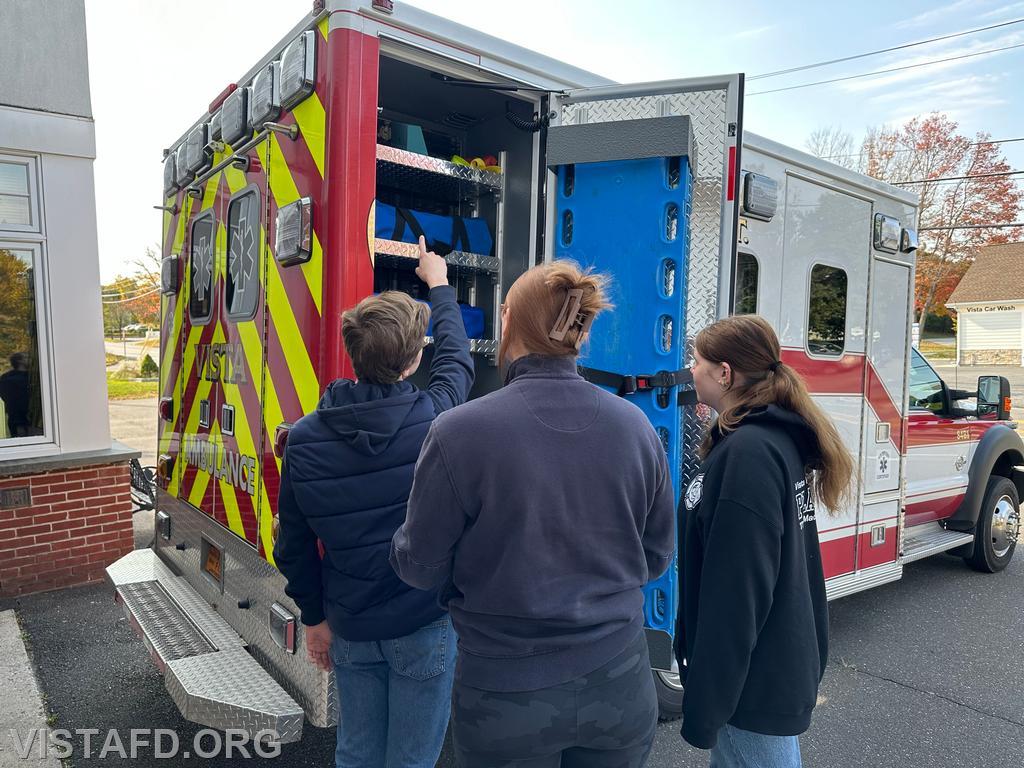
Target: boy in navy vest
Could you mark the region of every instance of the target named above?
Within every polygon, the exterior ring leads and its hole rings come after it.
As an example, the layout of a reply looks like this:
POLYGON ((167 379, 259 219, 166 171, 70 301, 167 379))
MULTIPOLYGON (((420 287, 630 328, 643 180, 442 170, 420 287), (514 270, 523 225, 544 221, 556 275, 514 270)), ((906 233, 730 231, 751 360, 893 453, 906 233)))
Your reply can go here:
POLYGON ((307 651, 312 662, 336 673, 340 713, 336 757, 336 768, 394 765, 434 767, 448 723, 456 641, 448 615, 438 604, 436 592, 411 588, 399 579, 388 562, 391 538, 404 521, 416 462, 431 422, 439 413, 465 402, 474 379, 474 366, 454 289, 447 284, 447 262, 427 250, 421 236, 418 275, 429 287, 431 308, 397 291, 369 297, 342 315, 342 337, 357 380, 339 379, 329 384, 315 412, 299 420, 289 433, 279 495, 279 535, 274 550, 275 562, 288 581, 286 592, 300 608, 307 651), (432 316, 435 349, 425 392, 407 381, 420 364, 426 331, 432 316), (317 539, 324 545, 323 559, 318 553, 317 539))

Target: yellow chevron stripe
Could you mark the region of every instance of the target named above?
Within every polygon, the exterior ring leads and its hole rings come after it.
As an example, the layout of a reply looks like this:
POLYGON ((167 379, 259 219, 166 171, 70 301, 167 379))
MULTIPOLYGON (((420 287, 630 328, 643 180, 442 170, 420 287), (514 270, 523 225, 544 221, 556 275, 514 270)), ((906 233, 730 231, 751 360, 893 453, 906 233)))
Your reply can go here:
MULTIPOLYGON (((223 383, 226 403, 235 407, 235 438, 241 453, 256 457, 258 465, 256 483, 257 488, 263 488, 262 476, 261 451, 256 448, 256 440, 250 429, 250 424, 239 385, 235 383, 223 383)), ((260 381, 257 377, 262 376, 262 342, 261 333, 256 326, 255 320, 236 323, 235 327, 253 378, 246 386, 255 388, 259 400, 260 381)), ((220 488, 229 525, 235 533, 244 537, 244 529, 237 497, 238 489, 225 480, 220 480, 220 488)), ((224 176, 232 196, 246 185, 245 175, 237 169, 232 169, 224 176)), ((218 239, 222 242, 226 252, 227 228, 223 224, 218 227, 218 239)), ((252 500, 258 523, 260 513, 259 494, 252 500)), ((261 248, 265 240, 265 232, 261 226, 261 248)), ((225 257, 222 261, 225 277, 228 265, 225 257)), ((224 326, 218 325, 218 335, 222 332, 224 326)))
POLYGON ((293 109, 292 112, 299 126, 301 134, 317 167, 322 181, 324 174, 325 130, 326 121, 325 110, 316 93, 314 92, 293 109))
POLYGON ((319 398, 319 387, 314 369, 294 315, 288 302, 288 298, 278 270, 278 264, 268 264, 268 281, 267 296, 272 316, 290 373, 293 379, 300 405, 305 414, 314 409, 319 398))
MULTIPOLYGON (((262 396, 261 403, 264 430, 271 437, 277 425, 284 420, 273 380, 264 366, 262 330, 257 328, 253 321, 238 324, 238 333, 249 368, 253 374, 262 376, 262 396)), ((238 418, 236 413, 236 436, 240 441, 239 445, 247 449, 252 445, 252 455, 256 456, 259 463, 257 520, 259 529, 258 534, 263 544, 266 559, 273 566, 272 507, 263 476, 262 443, 257 447, 255 437, 251 434, 247 421, 244 427, 244 435, 238 429, 238 418)), ((226 178, 232 195, 246 186, 247 180, 242 172, 232 168, 227 171, 226 178)), ((265 227, 261 226, 260 235, 264 259, 270 259, 265 227)), ((279 472, 281 461, 275 455, 275 459, 279 472)), ((260 282, 264 282, 262 271, 260 282)))
MULTIPOLYGON (((270 188, 279 209, 299 198, 299 194, 290 170, 283 156, 276 133, 271 135, 272 148, 266 144, 261 145, 264 167, 268 169, 270 188)), ((309 288, 311 295, 319 313, 322 313, 322 248, 314 231, 314 240, 311 258, 300 267, 309 288)))
MULTIPOLYGON (((187 224, 190 218, 194 199, 186 195, 183 200, 182 209, 179 214, 178 225, 171 251, 181 255, 187 224)), ((179 487, 184 471, 184 466, 179 445, 179 455, 176 460, 168 486, 168 494, 174 498, 178 495, 179 487)), ((170 354, 177 354, 177 345, 183 329, 184 314, 187 298, 183 301, 179 298, 176 309, 176 336, 174 340, 174 347, 169 347, 170 354)), ((179 370, 175 403, 175 418, 176 426, 179 418, 178 409, 182 407, 184 390, 184 378, 187 372, 183 353, 182 366, 179 370)), ((190 270, 185 267, 180 297, 188 297, 190 289, 190 270)), ((171 437, 175 430, 167 430, 159 450, 166 453, 169 449, 171 437)))
MULTIPOLYGON (((182 393, 184 393, 185 383, 190 375, 194 375, 192 370, 195 360, 199 339, 205 326, 194 326, 190 328, 183 355, 181 373, 182 393)), ((182 438, 189 434, 196 434, 198 430, 199 408, 200 401, 209 398, 212 382, 202 379, 198 384, 191 408, 182 430, 182 438)), ((207 471, 197 471, 194 484, 187 500, 195 506, 200 506, 211 476, 207 471)), ((206 182, 200 212, 204 212, 211 208, 216 198, 216 192, 221 174, 219 173, 206 182)), ((222 259, 218 258, 217 238, 215 234, 214 273, 212 279, 215 285, 222 259)), ((188 296, 190 289, 190 271, 185 269, 186 278, 183 295, 188 296)), ((178 463, 181 467, 181 478, 184 474, 184 458, 179 456, 178 463)), ((219 329, 215 329, 215 338, 219 329)))
POLYGON ((326 16, 318 23, 317 28, 321 37, 321 43, 326 43, 326 41, 329 29, 329 16, 326 16))

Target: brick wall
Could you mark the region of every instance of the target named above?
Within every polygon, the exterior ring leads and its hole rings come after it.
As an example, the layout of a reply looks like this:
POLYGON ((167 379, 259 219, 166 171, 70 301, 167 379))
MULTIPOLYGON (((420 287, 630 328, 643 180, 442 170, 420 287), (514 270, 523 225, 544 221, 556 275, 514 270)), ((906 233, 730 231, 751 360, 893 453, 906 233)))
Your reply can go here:
POLYGON ((128 463, 119 463, 45 472, 40 474, 0 477, 0 491, 30 487, 32 500, 29 506, 0 509, 0 598, 102 580, 105 566, 134 548, 128 463))

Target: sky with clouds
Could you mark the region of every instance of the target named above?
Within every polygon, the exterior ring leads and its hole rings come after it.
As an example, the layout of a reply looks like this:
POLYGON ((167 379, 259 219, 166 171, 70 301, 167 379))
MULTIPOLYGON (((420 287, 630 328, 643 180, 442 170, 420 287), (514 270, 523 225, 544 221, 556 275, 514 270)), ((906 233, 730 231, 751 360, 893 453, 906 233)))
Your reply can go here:
MULTIPOLYGON (((895 123, 936 110, 948 113, 968 135, 983 130, 996 140, 1024 136, 1024 23, 798 73, 765 78, 756 75, 1024 18, 1024 1, 1001 0, 898 1, 865 0, 855 3, 738 0, 729 4, 674 0, 625 3, 608 0, 518 0, 514 3, 479 0, 414 0, 414 5, 623 83, 733 72, 748 74, 745 129, 802 148, 812 130, 835 125, 859 138, 867 127, 895 123), (887 73, 791 90, 777 89, 883 70, 887 73), (924 67, 904 68, 941 59, 949 61, 924 67)), ((151 207, 160 203, 162 149, 177 139, 224 86, 240 77, 310 9, 312 0, 146 0, 86 0, 91 88, 97 136, 96 177, 101 275, 109 281, 149 246, 156 247, 160 237, 160 214, 151 207)), ((1003 145, 1012 167, 1024 169, 1024 142, 1003 145)))

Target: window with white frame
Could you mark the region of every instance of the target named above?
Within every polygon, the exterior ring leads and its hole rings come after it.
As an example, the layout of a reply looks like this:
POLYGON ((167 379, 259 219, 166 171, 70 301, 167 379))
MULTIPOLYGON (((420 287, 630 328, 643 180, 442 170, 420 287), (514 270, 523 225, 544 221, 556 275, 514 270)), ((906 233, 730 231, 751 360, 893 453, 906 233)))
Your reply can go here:
POLYGON ((39 217, 35 189, 35 167, 33 158, 14 156, 0 155, 0 231, 24 232, 29 231, 39 231, 39 217))
POLYGON ((54 428, 51 422, 50 395, 50 372, 45 305, 45 238, 42 228, 36 157, 0 154, 0 449, 53 441, 54 428))
POLYGON ((37 243, 4 242, 0 239, 0 413, 0 446, 43 441, 49 430, 45 379, 48 368, 44 363, 45 339, 40 339, 42 313, 39 299, 41 259, 41 245, 37 243))

